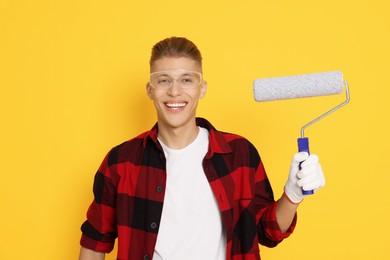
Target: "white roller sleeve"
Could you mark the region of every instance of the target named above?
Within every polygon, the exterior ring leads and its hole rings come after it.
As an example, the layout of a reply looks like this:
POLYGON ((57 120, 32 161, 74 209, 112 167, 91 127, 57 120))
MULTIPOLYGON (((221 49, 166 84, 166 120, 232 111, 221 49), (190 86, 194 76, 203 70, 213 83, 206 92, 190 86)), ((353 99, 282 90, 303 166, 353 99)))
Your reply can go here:
POLYGON ((269 78, 256 79, 253 84, 254 97, 257 102, 277 100, 308 97, 338 94, 343 93, 343 76, 341 71, 332 71, 330 72, 324 72, 292 76, 288 76, 269 78))

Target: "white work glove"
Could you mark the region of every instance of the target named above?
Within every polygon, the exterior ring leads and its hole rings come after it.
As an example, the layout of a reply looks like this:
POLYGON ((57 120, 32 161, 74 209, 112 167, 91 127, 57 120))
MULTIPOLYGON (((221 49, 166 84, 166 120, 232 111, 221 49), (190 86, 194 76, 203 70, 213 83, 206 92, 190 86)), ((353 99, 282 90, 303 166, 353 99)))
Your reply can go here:
POLYGON ((289 176, 284 189, 287 196, 289 200, 293 203, 297 204, 301 202, 305 196, 302 192, 302 188, 305 190, 313 190, 315 191, 321 188, 325 185, 325 180, 323 172, 317 155, 313 154, 309 155, 305 152, 301 152, 296 154, 295 154, 291 163, 290 171, 289 176), (302 161, 301 170, 299 170, 299 165, 302 161))

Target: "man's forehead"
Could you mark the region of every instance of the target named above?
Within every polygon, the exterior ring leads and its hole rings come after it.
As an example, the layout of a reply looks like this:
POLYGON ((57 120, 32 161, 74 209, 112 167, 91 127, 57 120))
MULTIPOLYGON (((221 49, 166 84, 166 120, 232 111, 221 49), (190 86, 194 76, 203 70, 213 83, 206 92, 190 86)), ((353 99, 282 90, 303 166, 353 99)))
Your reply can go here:
POLYGON ((153 64, 150 69, 151 72, 162 71, 168 71, 181 70, 194 71, 201 72, 201 68, 199 64, 194 60, 190 58, 186 57, 163 57, 163 58, 156 60, 153 64))
POLYGON ((182 69, 178 69, 176 70, 172 70, 156 71, 152 72, 151 75, 158 76, 184 76, 188 75, 192 76, 199 75, 200 77, 201 73, 197 71, 191 71, 182 69))

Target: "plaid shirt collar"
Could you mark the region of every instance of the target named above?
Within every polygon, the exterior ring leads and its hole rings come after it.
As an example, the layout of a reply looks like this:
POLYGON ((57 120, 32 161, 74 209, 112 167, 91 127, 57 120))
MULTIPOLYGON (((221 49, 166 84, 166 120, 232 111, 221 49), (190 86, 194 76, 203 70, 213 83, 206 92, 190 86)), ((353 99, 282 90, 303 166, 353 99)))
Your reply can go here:
MULTIPOLYGON (((222 154, 231 153, 232 149, 227 141, 223 136, 222 133, 215 129, 213 125, 210 122, 203 118, 196 118, 196 124, 199 126, 207 129, 210 135, 209 138, 209 150, 207 154, 206 153, 206 158, 211 158, 214 153, 218 153, 222 154)), ((149 139, 156 145, 161 149, 160 145, 157 140, 158 132, 158 124, 156 123, 151 130, 146 133, 143 143, 144 147, 147 145, 149 139)))

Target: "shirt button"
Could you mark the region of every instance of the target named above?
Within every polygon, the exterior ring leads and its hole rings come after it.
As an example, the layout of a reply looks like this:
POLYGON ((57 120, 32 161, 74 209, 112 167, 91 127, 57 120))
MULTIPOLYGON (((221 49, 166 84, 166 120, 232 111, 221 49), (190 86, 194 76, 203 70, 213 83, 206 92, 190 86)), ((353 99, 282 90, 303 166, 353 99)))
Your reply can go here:
POLYGON ((163 191, 163 187, 160 185, 156 187, 156 191, 159 193, 161 193, 163 191))
POLYGON ((145 254, 143 259, 146 260, 150 260, 150 256, 146 254, 145 254))
POLYGON ((156 229, 157 227, 157 223, 156 222, 152 222, 150 225, 150 226, 152 229, 156 229))

